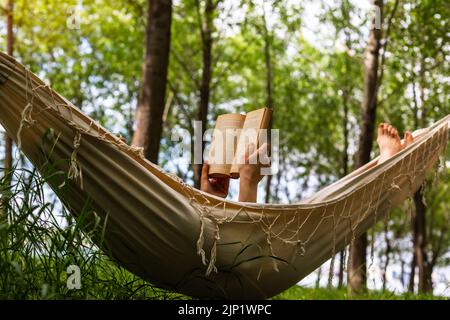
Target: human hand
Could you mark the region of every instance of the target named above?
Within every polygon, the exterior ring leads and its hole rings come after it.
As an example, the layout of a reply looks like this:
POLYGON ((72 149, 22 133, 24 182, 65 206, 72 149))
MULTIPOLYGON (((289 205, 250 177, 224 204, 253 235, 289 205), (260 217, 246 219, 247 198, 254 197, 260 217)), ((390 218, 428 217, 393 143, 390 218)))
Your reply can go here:
POLYGON ((258 184, 262 180, 263 176, 261 173, 261 168, 268 165, 270 161, 268 154, 268 149, 269 147, 267 143, 265 143, 256 150, 255 149, 255 143, 251 143, 246 146, 246 150, 242 160, 239 166, 240 179, 252 184, 258 184))
POLYGON ((269 147, 267 143, 263 144, 259 149, 255 150, 255 144, 251 143, 246 147, 246 150, 240 165, 239 166, 240 182, 240 186, 239 201, 248 202, 256 202, 257 196, 257 189, 258 183, 262 180, 263 176, 261 173, 261 168, 264 166, 268 166, 270 162, 268 155, 268 149, 269 147))
POLYGON ((230 177, 216 178, 210 178, 208 175, 209 169, 209 165, 206 161, 202 167, 201 186, 201 190, 203 191, 223 198, 227 197, 229 191, 229 187, 230 177))

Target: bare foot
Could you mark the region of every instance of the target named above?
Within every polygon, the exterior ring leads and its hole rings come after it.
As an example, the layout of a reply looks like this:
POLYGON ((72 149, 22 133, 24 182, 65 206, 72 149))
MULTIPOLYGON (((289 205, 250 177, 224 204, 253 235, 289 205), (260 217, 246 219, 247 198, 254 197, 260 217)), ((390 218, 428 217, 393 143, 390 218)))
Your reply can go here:
MULTIPOLYGON (((397 129, 390 125, 385 123, 381 123, 378 128, 378 135, 377 142, 379 146, 380 150, 380 158, 378 162, 379 164, 385 161, 391 157, 407 145, 403 145, 402 145, 397 129)), ((404 143, 406 144, 406 138, 404 143)))

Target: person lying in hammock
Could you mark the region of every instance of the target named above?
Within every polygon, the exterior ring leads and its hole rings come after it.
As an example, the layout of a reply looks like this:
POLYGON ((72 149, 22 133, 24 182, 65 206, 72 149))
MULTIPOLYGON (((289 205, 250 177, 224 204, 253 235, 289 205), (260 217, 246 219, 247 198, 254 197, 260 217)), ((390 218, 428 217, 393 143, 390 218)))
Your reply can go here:
MULTIPOLYGON (((264 176, 261 173, 261 163, 268 163, 267 158, 262 161, 257 161, 257 159, 264 159, 261 157, 267 157, 267 151, 268 147, 265 143, 255 151, 255 145, 251 143, 247 147, 242 163, 239 168, 240 179, 239 186, 239 202, 256 202, 258 185, 264 176)), ((413 142, 413 137, 410 131, 405 131, 403 142, 401 140, 397 129, 391 125, 386 123, 381 123, 378 128, 378 134, 377 141, 380 151, 380 157, 377 164, 382 163, 413 142)), ((201 186, 202 191, 224 198, 228 196, 230 178, 214 178, 208 177, 209 165, 205 162, 202 169, 201 186)))

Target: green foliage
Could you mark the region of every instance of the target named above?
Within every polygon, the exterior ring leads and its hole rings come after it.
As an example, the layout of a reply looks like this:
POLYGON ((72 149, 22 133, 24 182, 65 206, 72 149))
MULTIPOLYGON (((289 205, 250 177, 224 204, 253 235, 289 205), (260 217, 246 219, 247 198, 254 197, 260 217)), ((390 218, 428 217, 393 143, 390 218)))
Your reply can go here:
POLYGON ((31 7, 27 1, 17 0, 15 4, 14 18, 15 24, 15 55, 35 72, 46 79, 55 89, 102 124, 130 140, 133 131, 134 111, 138 95, 143 51, 145 21, 144 14, 146 9, 145 1, 137 1, 129 2, 96 0, 84 1, 81 8, 76 1, 35 1, 31 7))
POLYGON ((430 295, 417 295, 408 293, 400 294, 393 292, 371 291, 365 294, 350 298, 349 297, 346 289, 337 289, 315 288, 307 288, 299 286, 294 286, 273 298, 275 300, 350 300, 348 299, 357 300, 433 300, 444 299, 446 298, 430 295))
MULTIPOLYGON (((363 73, 368 19, 356 0, 322 1, 317 15, 327 31, 318 28, 310 31, 320 33, 321 43, 311 43, 305 35, 307 24, 305 14, 313 2, 233 0, 221 0, 214 18, 213 66, 209 126, 213 126, 216 115, 226 112, 244 112, 263 107, 267 100, 264 46, 269 43, 273 72, 274 128, 280 129, 281 167, 272 199, 278 202, 295 202, 343 175, 344 121, 348 129, 349 147, 349 172, 354 167, 352 156, 356 153, 363 88, 363 73)), ((16 0, 14 15, 15 27, 15 55, 40 76, 46 78, 56 90, 112 131, 122 135, 130 142, 133 132, 134 115, 139 92, 144 48, 146 0, 99 0, 75 1, 38 0, 34 1, 16 0), (71 17, 79 17, 80 29, 67 27, 71 17)), ((0 221, 1 279, 3 298, 136 298, 159 297, 165 294, 113 264, 111 260, 100 252, 64 207, 43 197, 45 179, 26 169, 15 171, 13 189, 3 190, 12 199, 0 221), (80 263, 87 277, 82 291, 74 292, 65 290, 65 267, 74 262, 80 263)), ((392 21, 388 42, 381 50, 384 57, 383 73, 378 100, 378 121, 392 122, 401 131, 425 126, 450 112, 449 59, 449 7, 446 0, 401 1, 392 21)), ((164 129, 160 158, 161 165, 188 181, 192 175, 190 168, 173 161, 171 135, 177 128, 193 132, 192 123, 197 113, 202 61, 200 22, 194 0, 174 1, 169 76, 167 98, 171 103, 164 129)), ((449 174, 441 174, 436 183, 430 176, 426 196, 429 240, 427 250, 438 266, 448 266, 449 236, 449 174)), ((379 223, 372 231, 378 242, 385 242, 385 233, 391 241, 391 263, 409 263, 407 252, 399 243, 411 237, 412 202, 406 202, 402 207, 394 209, 386 222, 379 223)), ((346 298, 345 292, 307 289, 294 287, 279 297, 326 298, 346 298)), ((5 48, 4 21, 0 21, 0 50, 5 48)), ((389 18, 394 6, 394 0, 385 0, 385 14, 389 18)), ((372 293, 363 298, 391 298, 384 294, 372 293)), ((377 253, 384 262, 386 249, 382 244, 377 253)), ((413 298, 394 294, 393 298, 413 298)))
POLYGON ((58 201, 48 201, 48 196, 43 184, 63 173, 54 172, 46 176, 38 175, 35 170, 15 169, 11 174, 12 184, 5 183, 5 179, 0 180, 2 206, 0 213, 0 281, 0 299, 168 299, 181 298, 183 297, 157 288, 120 267, 94 244, 91 239, 97 237, 103 230, 100 222, 88 210, 81 212, 76 221, 58 201), (68 276, 67 269, 71 264, 80 267, 81 289, 68 289, 67 284, 68 276))

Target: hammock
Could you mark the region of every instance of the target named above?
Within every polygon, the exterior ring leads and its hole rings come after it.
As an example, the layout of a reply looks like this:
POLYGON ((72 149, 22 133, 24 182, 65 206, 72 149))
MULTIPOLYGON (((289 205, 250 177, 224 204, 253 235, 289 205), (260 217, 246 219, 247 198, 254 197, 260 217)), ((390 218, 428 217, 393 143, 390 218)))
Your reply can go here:
POLYGON ((377 165, 375 159, 363 167, 299 203, 290 205, 241 203, 222 199, 196 190, 175 176, 163 172, 161 168, 143 158, 141 150, 130 146, 85 115, 21 64, 5 54, 0 53, 0 122, 22 151, 40 171, 50 164, 69 175, 65 185, 58 179, 48 182, 68 208, 77 216, 89 202, 91 210, 104 221, 102 248, 109 251, 119 263, 133 273, 161 287, 196 297, 221 298, 269 298, 291 287, 341 250, 353 239, 366 231, 417 190, 445 150, 447 144, 449 115, 428 128, 414 132, 415 142, 384 163, 377 165), (51 127, 57 142, 50 146, 42 140, 51 127))

